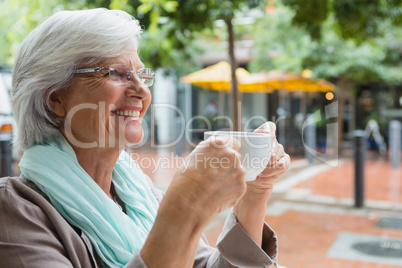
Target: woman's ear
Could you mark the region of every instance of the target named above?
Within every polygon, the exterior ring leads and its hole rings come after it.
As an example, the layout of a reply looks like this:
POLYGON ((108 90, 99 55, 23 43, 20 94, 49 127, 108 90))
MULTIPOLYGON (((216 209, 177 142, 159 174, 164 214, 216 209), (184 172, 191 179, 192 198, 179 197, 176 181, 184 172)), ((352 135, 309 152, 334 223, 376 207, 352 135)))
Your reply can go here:
POLYGON ((55 115, 60 116, 58 117, 63 117, 66 115, 66 111, 62 101, 61 102, 62 90, 58 90, 53 92, 52 92, 49 97, 49 103, 51 108, 55 115))

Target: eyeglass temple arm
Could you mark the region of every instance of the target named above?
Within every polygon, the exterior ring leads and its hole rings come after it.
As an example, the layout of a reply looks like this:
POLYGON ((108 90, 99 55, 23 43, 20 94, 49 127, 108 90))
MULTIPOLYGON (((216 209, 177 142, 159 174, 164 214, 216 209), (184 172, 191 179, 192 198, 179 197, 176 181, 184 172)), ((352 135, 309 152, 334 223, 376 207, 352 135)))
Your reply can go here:
POLYGON ((77 74, 88 73, 98 72, 103 70, 110 69, 108 68, 97 67, 95 68, 79 69, 77 69, 73 72, 77 74))

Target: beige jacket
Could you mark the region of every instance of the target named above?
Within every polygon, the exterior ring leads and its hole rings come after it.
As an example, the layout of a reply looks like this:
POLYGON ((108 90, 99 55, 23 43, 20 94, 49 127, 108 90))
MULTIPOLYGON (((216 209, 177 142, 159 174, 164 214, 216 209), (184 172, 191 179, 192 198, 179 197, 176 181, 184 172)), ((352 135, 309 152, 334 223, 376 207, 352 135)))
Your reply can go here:
MULTIPOLYGON (((48 268, 83 267, 102 267, 103 265, 87 236, 80 230, 70 225, 55 209, 44 194, 30 181, 21 176, 17 178, 0 178, 0 267, 33 267, 48 268)), ((209 246, 206 238, 202 236, 199 243, 194 264, 194 267, 244 267, 248 268, 257 267, 269 267, 277 261, 277 239, 275 233, 266 224, 263 233, 263 245, 262 249, 253 241, 236 220, 235 216, 230 212, 217 243, 217 249, 209 246)), ((146 266, 138 252, 125 267, 132 268, 145 268, 146 266)), ((157 189, 150 183, 152 191, 160 203, 164 193, 157 189)))

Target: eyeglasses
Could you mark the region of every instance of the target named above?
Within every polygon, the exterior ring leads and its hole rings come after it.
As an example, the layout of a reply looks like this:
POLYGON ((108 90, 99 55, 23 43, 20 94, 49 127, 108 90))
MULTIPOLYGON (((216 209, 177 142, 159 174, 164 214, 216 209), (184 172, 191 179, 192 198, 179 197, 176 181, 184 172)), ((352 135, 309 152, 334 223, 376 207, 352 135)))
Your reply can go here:
POLYGON ((142 68, 138 70, 132 70, 127 66, 123 64, 112 64, 109 68, 99 67, 83 69, 77 69, 73 72, 76 74, 80 74, 98 72, 106 70, 110 71, 109 72, 109 78, 113 81, 123 84, 127 83, 132 80, 133 73, 137 75, 142 83, 149 87, 153 85, 154 81, 155 73, 152 69, 148 68, 142 68))

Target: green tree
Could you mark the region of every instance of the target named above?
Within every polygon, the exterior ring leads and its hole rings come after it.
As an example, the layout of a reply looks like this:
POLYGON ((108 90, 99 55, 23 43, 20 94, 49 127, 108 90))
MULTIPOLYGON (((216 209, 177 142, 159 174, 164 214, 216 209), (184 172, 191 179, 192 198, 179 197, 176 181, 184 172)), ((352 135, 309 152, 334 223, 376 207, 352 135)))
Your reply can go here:
MULTIPOLYGON (((288 6, 283 6, 278 0, 276 12, 266 16, 256 23, 255 58, 250 65, 251 69, 255 71, 264 67, 295 71, 298 72, 306 68, 313 70, 314 76, 330 79, 336 84, 336 93, 339 103, 339 120, 343 119, 345 102, 353 97, 354 88, 357 84, 382 81, 388 83, 401 83, 399 74, 402 70, 400 59, 400 50, 402 46, 401 31, 397 26, 400 22, 400 15, 401 8, 396 3, 401 1, 345 1, 320 0, 316 1, 282 0, 288 6), (391 11, 389 16, 385 16, 385 10, 391 11), (370 2, 366 7, 363 2, 370 2), (346 17, 345 12, 350 12, 346 17)), ((343 130, 343 124, 339 124, 339 146, 341 146, 343 130)))
MULTIPOLYGON (((236 0, 179 0, 175 1, 159 0, 143 0, 143 12, 149 12, 152 19, 150 29, 150 35, 158 28, 164 31, 166 29, 163 25, 159 24, 160 27, 153 27, 152 25, 158 23, 161 18, 167 18, 175 27, 167 27, 167 36, 173 38, 175 46, 174 49, 179 49, 185 46, 179 47, 184 44, 183 40, 194 38, 197 32, 200 32, 206 29, 213 29, 215 21, 219 19, 224 21, 227 27, 228 43, 228 50, 232 74, 232 84, 231 93, 232 99, 231 104, 231 115, 234 122, 234 129, 239 130, 241 127, 240 119, 238 116, 238 104, 240 100, 240 95, 238 91, 235 71, 237 64, 234 53, 235 34, 232 21, 238 11, 258 7, 262 8, 265 3, 265 0, 250 0, 246 1, 236 0), (172 7, 171 10, 164 8, 169 2, 172 7)), ((160 57, 161 62, 164 57, 160 57)))
POLYGON ((314 42, 306 30, 292 24, 292 19, 296 13, 288 7, 278 4, 271 11, 258 19, 254 25, 254 29, 250 30, 254 33, 254 47, 252 53, 252 60, 248 65, 250 72, 259 72, 263 70, 268 71, 274 69, 299 73, 304 69, 304 59, 310 55, 312 46, 314 42))
POLYGON ((294 25, 300 25, 306 28, 313 38, 319 39, 323 31, 323 24, 329 17, 333 17, 333 28, 339 35, 345 39, 351 39, 358 42, 362 42, 370 38, 384 35, 384 30, 381 26, 385 20, 390 21, 392 25, 397 26, 402 25, 402 0, 380 0, 376 1, 370 0, 312 0, 308 1, 300 0, 282 0, 284 4, 290 6, 296 13, 293 19, 294 25))
POLYGON ((177 29, 174 21, 170 20, 166 17, 161 17, 161 12, 167 13, 175 11, 178 2, 161 0, 159 1, 135 0, 78 0, 74 1, 60 0, 4 0, 0 2, 0 18, 2 23, 0 26, 0 32, 4 38, 0 39, 0 63, 6 63, 11 66, 14 60, 14 56, 21 42, 28 34, 31 31, 48 17, 57 11, 64 10, 74 10, 86 8, 96 8, 100 7, 124 10, 139 20, 141 25, 144 29, 141 45, 139 52, 142 59, 146 65, 156 69, 162 66, 169 70, 176 69, 178 74, 184 74, 184 72, 198 67, 196 55, 202 51, 193 38, 188 38, 188 35, 177 29), (150 8, 155 11, 149 12, 150 8))
POLYGON ((14 61, 14 56, 21 42, 31 31, 48 17, 58 11, 67 9, 72 10, 85 8, 104 7, 108 7, 101 1, 92 1, 80 0, 76 1, 60 0, 4 0, 0 2, 0 22, 1 20, 0 32, 3 37, 0 41, 0 62, 3 62, 12 65, 14 61))
POLYGON ((99 7, 124 10, 136 17, 140 17, 142 26, 145 24, 145 28, 149 27, 150 21, 149 16, 137 11, 137 9, 142 3, 138 0, 77 0, 73 1, 63 0, 2 0, 0 3, 0 21, 2 22, 0 26, 0 32, 4 38, 0 39, 0 62, 13 65, 14 56, 22 40, 36 27, 47 18, 58 11, 65 10, 77 10, 87 8, 99 8, 99 7))
MULTIPOLYGON (((384 43, 382 38, 389 38, 389 28, 402 26, 402 0, 381 0, 377 1, 367 0, 316 0, 307 2, 300 0, 283 0, 285 4, 291 6, 296 12, 293 22, 297 25, 303 26, 315 39, 320 40, 324 33, 328 34, 304 63, 311 65, 315 65, 317 73, 327 77, 331 75, 335 80, 337 88, 339 104, 339 112, 338 119, 343 121, 344 109, 346 100, 351 97, 352 90, 358 82, 366 81, 396 80, 388 73, 395 73, 395 68, 400 70, 401 65, 395 67, 390 65, 387 57, 389 49, 384 43)), ((338 124, 339 133, 338 150, 342 151, 343 129, 343 123, 338 124)))

